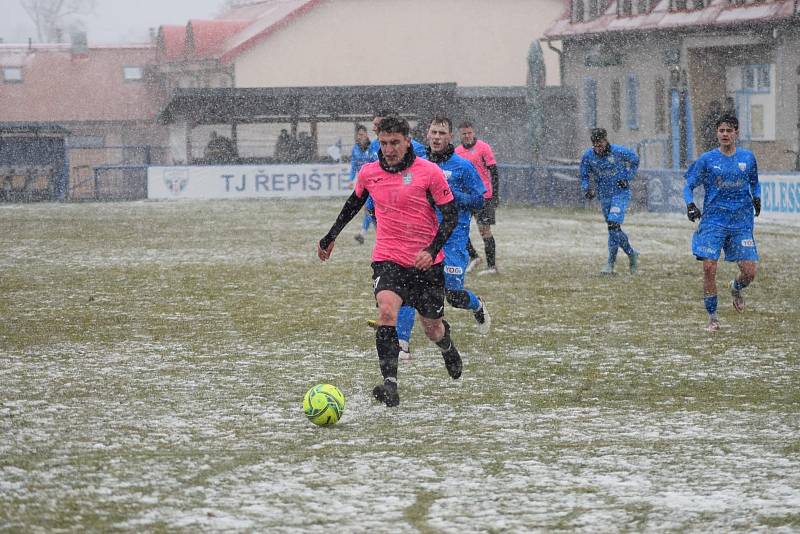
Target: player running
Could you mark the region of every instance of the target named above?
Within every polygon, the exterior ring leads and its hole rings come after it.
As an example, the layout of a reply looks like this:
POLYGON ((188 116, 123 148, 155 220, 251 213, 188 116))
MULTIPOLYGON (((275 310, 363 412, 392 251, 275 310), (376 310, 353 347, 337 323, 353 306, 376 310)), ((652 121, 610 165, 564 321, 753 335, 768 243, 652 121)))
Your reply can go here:
POLYGON ((704 304, 709 316, 706 330, 710 332, 718 330, 716 274, 720 251, 724 249, 725 261, 737 262, 740 272, 730 283, 734 309, 738 312, 744 311, 745 302, 742 292, 755 278, 757 262, 759 258, 753 233, 754 227, 754 215, 759 216, 761 208, 760 189, 756 158, 752 152, 736 146, 738 131, 738 119, 732 115, 723 115, 716 122, 716 133, 720 147, 702 154, 688 169, 685 176, 684 199, 687 204, 687 216, 692 223, 700 218, 700 223, 692 238, 692 252, 698 260, 703 261, 703 274, 704 304), (702 215, 693 198, 693 190, 701 184, 705 190, 702 215))
POLYGON ((438 166, 415 155, 411 147, 410 128, 407 121, 395 116, 383 118, 378 127, 378 136, 380 144, 379 161, 365 164, 357 175, 355 189, 345 203, 334 224, 318 245, 317 255, 323 262, 330 258, 336 238, 348 222, 356 216, 368 197, 373 198, 377 217, 380 222, 376 230, 375 246, 372 253, 373 285, 379 312, 376 334, 376 347, 380 368, 384 381, 373 389, 373 397, 391 407, 399 405, 398 382, 397 378, 399 347, 396 327, 398 311, 403 303, 413 306, 419 312, 426 334, 440 349, 449 375, 455 380, 462 374, 462 359, 451 339, 449 325, 444 319, 444 290, 443 247, 458 222, 458 210, 444 174, 438 166), (440 223, 434 204, 442 215, 440 223))
MULTIPOLYGON (((482 207, 486 190, 474 166, 467 160, 455 154, 452 142, 452 120, 443 116, 437 116, 432 119, 428 129, 427 136, 429 145, 427 151, 428 159, 438 165, 444 172, 458 208, 458 224, 444 246, 445 257, 444 264, 445 298, 454 307, 472 311, 480 333, 486 335, 490 328, 490 317, 483 299, 464 288, 464 279, 469 258, 466 247, 469 236, 472 213, 482 207)), ((404 305, 399 314, 397 328, 402 358, 410 359, 410 338, 415 316, 414 309, 404 305)))
POLYGON ((618 250, 620 246, 628 256, 630 273, 635 274, 638 269, 639 252, 633 249, 626 234, 621 228, 627 206, 631 198, 630 183, 635 177, 639 163, 639 157, 628 148, 608 143, 606 129, 596 128, 591 131, 592 147, 584 152, 580 165, 581 186, 585 197, 590 200, 596 195, 591 185, 591 177, 595 180, 596 191, 608 229, 608 257, 606 265, 601 269, 601 274, 613 275, 618 250))
MULTIPOLYGON (((486 189, 484 206, 474 212, 479 232, 484 242, 484 247, 487 265, 487 269, 480 272, 479 275, 492 274, 497 274, 496 257, 496 243, 490 227, 496 223, 496 212, 499 202, 500 189, 499 182, 499 175, 494 154, 490 145, 476 137, 474 126, 471 121, 464 121, 458 126, 461 144, 455 148, 455 153, 471 162, 478 172, 486 189)), ((482 260, 468 238, 467 247, 470 259, 466 271, 469 272, 482 260)))

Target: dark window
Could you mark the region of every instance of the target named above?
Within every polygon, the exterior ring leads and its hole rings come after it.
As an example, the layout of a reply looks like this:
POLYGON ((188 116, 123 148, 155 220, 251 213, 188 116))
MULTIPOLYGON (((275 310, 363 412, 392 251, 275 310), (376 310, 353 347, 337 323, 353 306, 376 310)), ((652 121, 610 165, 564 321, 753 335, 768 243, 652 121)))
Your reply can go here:
POLYGON ((639 128, 639 117, 638 98, 639 88, 638 77, 632 73, 627 79, 627 117, 628 129, 635 130, 639 128))
POLYGON ((654 95, 655 97, 655 131, 658 133, 664 133, 666 130, 666 88, 664 80, 658 77, 655 81, 654 95))
POLYGON ((621 85, 619 80, 613 80, 611 88, 611 122, 613 131, 619 131, 621 127, 621 85))
POLYGON ((584 7, 583 0, 573 0, 572 4, 573 8, 572 19, 573 22, 584 22, 584 7))
POLYGON ((597 81, 591 78, 585 78, 584 97, 585 123, 587 128, 595 128, 597 125, 597 81))

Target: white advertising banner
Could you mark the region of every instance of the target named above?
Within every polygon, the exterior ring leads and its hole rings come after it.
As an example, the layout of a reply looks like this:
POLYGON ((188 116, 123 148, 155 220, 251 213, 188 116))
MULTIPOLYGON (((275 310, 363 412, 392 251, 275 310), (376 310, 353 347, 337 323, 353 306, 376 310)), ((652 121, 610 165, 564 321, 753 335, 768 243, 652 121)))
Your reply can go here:
POLYGON ((767 174, 759 173, 759 180, 761 187, 762 210, 760 215, 764 220, 777 221, 789 221, 800 222, 800 174, 767 174))
POLYGON ((148 199, 177 199, 181 198, 204 199, 265 198, 287 198, 348 196, 352 191, 349 175, 349 165, 335 164, 314 165, 304 164, 300 165, 273 165, 257 166, 241 165, 219 166, 186 166, 148 167, 148 199))

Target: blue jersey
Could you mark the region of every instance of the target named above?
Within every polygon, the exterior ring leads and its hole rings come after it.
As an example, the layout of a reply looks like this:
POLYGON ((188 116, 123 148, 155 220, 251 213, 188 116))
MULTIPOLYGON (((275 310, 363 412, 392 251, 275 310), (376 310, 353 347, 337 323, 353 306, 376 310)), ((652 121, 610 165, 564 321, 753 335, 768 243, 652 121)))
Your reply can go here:
POLYGON ((639 158, 636 153, 625 147, 618 145, 610 144, 608 153, 602 156, 598 156, 592 147, 586 150, 581 159, 580 168, 581 186, 584 192, 590 188, 590 179, 594 177, 598 197, 600 200, 609 199, 623 191, 629 191, 629 188, 620 188, 616 183, 621 180, 632 181, 636 174, 639 163, 639 158))
MULTIPOLYGON (((370 160, 368 161, 378 161, 378 153, 380 149, 380 144, 379 139, 374 139, 371 143, 368 149, 370 160)), ((416 156, 427 159, 427 154, 425 145, 422 144, 413 139, 411 141, 412 149, 416 156)))
POLYGON ((351 155, 350 178, 351 181, 355 179, 356 175, 360 169, 365 163, 373 161, 370 155, 370 145, 363 149, 356 143, 352 149, 351 155))
MULTIPOLYGON (((458 211, 458 223, 459 229, 466 224, 467 236, 473 211, 481 209, 484 203, 484 195, 486 188, 475 167, 466 159, 453 153, 448 159, 436 164, 443 170, 449 186, 453 194, 458 211)), ((441 223, 441 213, 439 219, 441 223)))
POLYGON ((724 155, 718 148, 703 154, 690 166, 685 175, 684 199, 687 204, 693 202, 693 190, 702 184, 705 190, 701 223, 714 225, 732 229, 753 228, 754 212, 752 202, 753 197, 761 198, 756 159, 751 151, 741 148, 737 148, 731 156, 724 155))

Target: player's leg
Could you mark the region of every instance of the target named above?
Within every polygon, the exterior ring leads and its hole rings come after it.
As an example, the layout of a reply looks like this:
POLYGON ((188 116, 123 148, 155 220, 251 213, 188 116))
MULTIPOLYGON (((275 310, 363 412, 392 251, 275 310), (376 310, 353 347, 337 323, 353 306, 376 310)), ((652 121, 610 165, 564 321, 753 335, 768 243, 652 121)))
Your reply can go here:
POLYGON ((455 233, 456 240, 452 236, 445 246, 444 276, 445 288, 445 298, 451 306, 472 311, 481 334, 488 334, 490 326, 490 317, 482 300, 464 287, 465 275, 465 266, 468 262, 468 255, 462 241, 455 233))
POLYGON ((496 259, 496 242, 492 232, 491 226, 496 223, 496 209, 492 203, 490 203, 482 208, 477 216, 478 228, 480 234, 484 242, 484 247, 487 265, 487 269, 481 272, 480 275, 491 274, 498 274, 496 259))
POLYGON ((740 312, 744 310, 745 306, 745 300, 743 294, 743 290, 755 279, 758 254, 751 227, 740 231, 734 232, 726 242, 724 248, 725 256, 726 260, 737 262, 739 269, 739 273, 730 283, 731 293, 733 300, 733 305, 736 310, 740 312))
POLYGON ((630 191, 625 192, 614 196, 608 213, 609 227, 609 232, 611 232, 611 222, 617 224, 613 231, 616 235, 615 240, 618 246, 625 252, 629 259, 629 267, 631 274, 635 274, 638 270, 638 266, 639 252, 634 249, 631 244, 628 236, 621 227, 624 221, 625 213, 631 197, 630 191))
POLYGON ((443 320, 445 296, 444 281, 444 270, 441 263, 425 271, 420 271, 418 282, 409 293, 409 299, 414 299, 414 305, 420 315, 426 336, 438 346, 442 354, 445 365, 450 376, 454 379, 461 377, 462 367, 461 357, 451 338, 449 324, 443 320))
POLYGON ((397 322, 397 332, 400 350, 399 356, 401 360, 408 361, 411 359, 410 346, 410 337, 414 326, 416 311, 412 306, 404 305, 399 310, 397 322))
POLYGON ((376 330, 376 347, 383 383, 373 388, 373 397, 389 406, 395 406, 399 405, 398 382, 398 370, 399 344, 396 326, 398 313, 403 302, 403 288, 405 284, 405 279, 403 268, 396 264, 389 262, 374 262, 373 267, 373 279, 378 310, 378 322, 376 330))
POLYGON ((616 258, 619 246, 617 239, 618 235, 616 231, 619 225, 609 220, 609 218, 611 205, 609 200, 601 200, 601 207, 604 219, 606 221, 608 229, 608 242, 607 246, 608 254, 606 263, 601 269, 601 274, 608 275, 615 274, 614 270, 616 258))
POLYGON ((706 327, 707 331, 717 331, 720 326, 717 314, 717 307, 718 301, 716 283, 716 274, 718 261, 725 237, 724 233, 720 232, 718 228, 710 225, 705 225, 701 222, 692 239, 692 252, 698 260, 703 261, 703 293, 704 305, 709 317, 709 321, 706 327))

